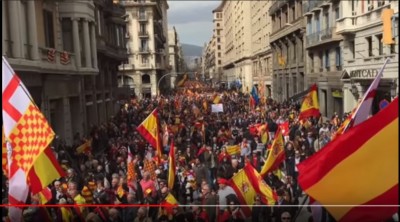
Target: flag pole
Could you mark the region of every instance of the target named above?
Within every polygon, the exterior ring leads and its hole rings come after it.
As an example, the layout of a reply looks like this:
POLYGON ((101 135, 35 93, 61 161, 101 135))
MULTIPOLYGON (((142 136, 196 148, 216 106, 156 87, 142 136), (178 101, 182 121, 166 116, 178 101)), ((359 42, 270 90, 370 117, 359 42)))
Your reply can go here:
MULTIPOLYGON (((387 58, 384 63, 380 70, 371 84, 366 92, 364 93, 363 98, 358 105, 356 111, 355 111, 353 116, 351 120, 347 125, 343 131, 344 132, 346 132, 347 131, 354 120, 358 112, 361 107, 361 104, 366 100, 369 95, 368 95, 371 90, 374 86, 375 85, 378 85, 380 80, 380 78, 383 74, 383 72, 386 66, 390 61, 390 60, 391 59, 387 58)), ((378 86, 375 86, 376 87, 378 86)))

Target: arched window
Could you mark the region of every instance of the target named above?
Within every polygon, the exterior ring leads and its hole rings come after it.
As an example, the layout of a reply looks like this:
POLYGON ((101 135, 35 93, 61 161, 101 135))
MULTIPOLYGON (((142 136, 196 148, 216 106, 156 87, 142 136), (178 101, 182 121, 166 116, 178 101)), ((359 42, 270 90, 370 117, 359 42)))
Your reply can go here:
POLYGON ((146 74, 143 74, 142 77, 142 84, 150 84, 150 75, 146 74))

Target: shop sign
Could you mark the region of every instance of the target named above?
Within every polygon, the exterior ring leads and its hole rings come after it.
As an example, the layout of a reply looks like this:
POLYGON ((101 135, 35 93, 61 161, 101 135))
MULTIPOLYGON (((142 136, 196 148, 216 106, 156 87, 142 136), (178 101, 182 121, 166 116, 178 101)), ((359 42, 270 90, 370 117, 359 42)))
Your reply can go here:
POLYGON ((375 78, 377 74, 377 70, 373 69, 362 69, 358 70, 352 70, 350 73, 350 78, 355 79, 373 79, 375 78))

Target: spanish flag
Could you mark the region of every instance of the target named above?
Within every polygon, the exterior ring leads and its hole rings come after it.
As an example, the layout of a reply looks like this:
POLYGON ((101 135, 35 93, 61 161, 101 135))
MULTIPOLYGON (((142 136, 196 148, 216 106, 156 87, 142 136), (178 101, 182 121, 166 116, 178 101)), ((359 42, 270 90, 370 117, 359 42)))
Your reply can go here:
POLYGON ((172 138, 169 154, 169 158, 168 175, 168 187, 171 191, 173 189, 175 180, 175 166, 176 168, 175 161, 175 151, 174 142, 172 138))
POLYGON ((240 152, 241 150, 239 145, 233 145, 231 146, 226 146, 226 150, 229 155, 233 155, 240 154, 240 152))
POLYGON ((282 132, 280 128, 279 127, 276 133, 275 138, 272 144, 272 146, 266 161, 260 173, 263 176, 267 174, 269 172, 278 168, 280 163, 285 159, 284 142, 282 132))
POLYGON ((255 197, 257 194, 260 195, 262 203, 266 205, 274 205, 277 199, 276 195, 270 187, 265 183, 263 179, 260 175, 253 167, 250 163, 247 163, 244 168, 232 177, 230 181, 231 186, 234 190, 238 197, 238 198, 242 205, 248 205, 242 208, 244 213, 247 217, 251 215, 251 208, 254 203, 255 197))
POLYGON ((319 104, 317 94, 317 86, 318 85, 314 84, 310 87, 309 93, 304 97, 300 111, 299 118, 299 120, 303 120, 313 116, 315 117, 319 117, 321 115, 319 109, 319 104))
POLYGON ((398 194, 399 153, 398 122, 398 97, 392 103, 372 117, 358 125, 351 128, 344 134, 329 143, 321 150, 297 166, 299 170, 299 183, 302 189, 311 197, 323 205, 356 205, 354 206, 332 207, 325 207, 337 221, 384 221, 397 212, 397 207, 384 206, 378 207, 371 206, 366 208, 362 205, 399 205, 398 194))
POLYGON ((77 153, 80 154, 85 153, 85 154, 90 152, 91 148, 92 140, 93 139, 88 140, 83 144, 79 146, 76 150, 77 153))
POLYGON ((184 84, 188 79, 188 74, 184 74, 181 80, 178 81, 176 85, 179 87, 182 87, 184 84))
POLYGON ((44 205, 45 204, 52 199, 52 194, 51 190, 47 187, 42 190, 42 191, 38 193, 40 201, 40 204, 44 205))
POLYGON ((156 149, 157 154, 160 160, 161 158, 162 152, 161 147, 160 132, 158 118, 158 111, 156 107, 150 114, 137 128, 138 133, 143 136, 154 149, 156 149))
POLYGON ((164 212, 166 212, 161 214, 172 215, 173 213, 173 208, 178 206, 178 202, 174 196, 170 193, 168 193, 168 194, 161 203, 162 207, 163 205, 164 211, 164 212))
POLYGON ((215 96, 213 100, 214 105, 215 104, 219 104, 221 100, 221 97, 219 95, 215 95, 215 96))
POLYGON ((44 189, 51 183, 55 180, 62 177, 66 176, 65 171, 61 167, 54 155, 52 149, 49 147, 44 150, 44 152, 40 154, 28 174, 28 179, 32 193, 35 194, 42 191, 44 189))

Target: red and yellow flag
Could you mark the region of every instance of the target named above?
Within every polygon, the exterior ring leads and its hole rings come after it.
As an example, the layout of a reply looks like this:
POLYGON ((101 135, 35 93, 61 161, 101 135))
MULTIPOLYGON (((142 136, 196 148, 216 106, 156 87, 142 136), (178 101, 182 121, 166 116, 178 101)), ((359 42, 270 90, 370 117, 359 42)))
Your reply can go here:
POLYGON ((8 172, 7 155, 7 150, 5 138, 4 133, 4 129, 2 126, 2 169, 5 176, 8 177, 8 172))
POLYGON ((45 204, 52 199, 52 194, 51 190, 47 187, 42 190, 42 191, 38 193, 40 201, 40 204, 45 204))
POLYGON ((164 212, 163 211, 162 214, 167 215, 172 215, 173 213, 173 208, 177 206, 178 206, 178 202, 174 196, 170 193, 168 193, 168 194, 165 198, 161 203, 162 206, 163 204, 164 212))
POLYGON ((44 152, 40 154, 36 161, 31 169, 28 174, 28 179, 32 194, 35 194, 42 191, 51 183, 55 180, 60 178, 66 176, 65 172, 60 165, 57 160, 51 148, 47 147, 44 152))
POLYGON ((243 169, 241 170, 231 178, 230 183, 236 194, 237 194, 238 198, 242 205, 249 205, 242 208, 244 213, 247 216, 251 215, 251 208, 254 203, 255 197, 258 194, 261 198, 262 203, 266 205, 274 205, 277 199, 276 195, 270 187, 265 183, 263 179, 257 171, 252 167, 250 163, 247 163, 243 169))
POLYGON ((154 149, 156 149, 157 155, 161 160, 162 151, 161 148, 160 132, 158 118, 158 111, 156 107, 150 114, 137 128, 138 133, 143 136, 154 149))
POLYGON ((173 189, 175 180, 175 166, 176 168, 175 161, 175 151, 174 142, 172 138, 169 154, 169 158, 168 181, 168 187, 171 191, 173 189))
POLYGON ((282 132, 280 128, 279 127, 276 133, 275 138, 273 142, 266 161, 260 173, 263 177, 265 175, 269 172, 274 170, 278 168, 280 163, 285 159, 284 142, 282 132))
POLYGON ((398 194, 399 153, 398 120, 398 97, 392 103, 372 117, 353 127, 339 137, 329 143, 321 150, 297 166, 299 170, 299 183, 302 189, 311 197, 323 205, 353 205, 355 206, 332 207, 325 207, 337 221, 385 221, 398 211, 396 206, 375 207, 371 206, 366 209, 363 205, 399 205, 398 194))
POLYGON ((226 150, 229 155, 233 155, 240 154, 241 148, 240 150, 240 145, 233 145, 231 146, 226 146, 226 150))
POLYGON ((302 120, 313 116, 314 117, 318 117, 321 115, 319 109, 319 104, 317 94, 317 86, 318 85, 314 84, 310 87, 310 89, 309 93, 305 96, 301 107, 299 116, 299 120, 302 120))
POLYGON ((178 81, 176 85, 179 87, 182 87, 188 79, 188 74, 184 74, 181 80, 178 81))
POLYGON ((215 96, 213 100, 214 105, 215 104, 219 104, 221 100, 221 97, 219 95, 215 95, 215 96))
POLYGON ((128 148, 127 168, 127 178, 128 182, 133 181, 131 180, 135 179, 135 172, 134 167, 133 156, 131 152, 129 147, 128 148))
POLYGON ((79 146, 76 150, 77 153, 80 154, 84 153, 86 154, 90 152, 91 150, 92 139, 88 140, 83 144, 79 146))

